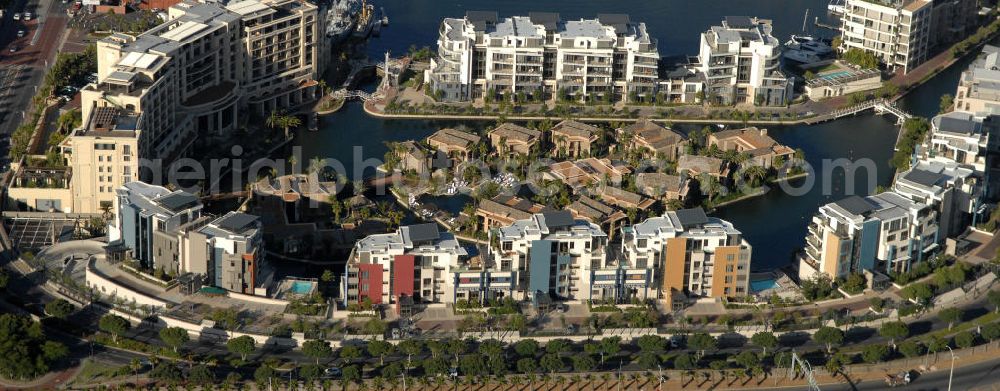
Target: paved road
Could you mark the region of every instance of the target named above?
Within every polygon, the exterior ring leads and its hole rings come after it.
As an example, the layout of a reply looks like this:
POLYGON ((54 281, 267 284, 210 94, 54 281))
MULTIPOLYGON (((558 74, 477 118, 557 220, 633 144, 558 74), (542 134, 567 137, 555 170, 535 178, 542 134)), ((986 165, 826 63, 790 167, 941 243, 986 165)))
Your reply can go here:
MULTIPOLYGON (((958 391, 993 390, 1000 389, 1000 358, 979 363, 956 368, 951 390, 958 391)), ((871 381, 859 383, 854 385, 844 384, 833 384, 820 386, 823 391, 870 390, 920 390, 924 391, 941 390, 948 390, 949 369, 945 369, 920 375, 914 379, 909 385, 892 388, 881 381, 871 381)), ((787 387, 783 388, 763 388, 762 390, 804 391, 809 390, 805 387, 787 387)))

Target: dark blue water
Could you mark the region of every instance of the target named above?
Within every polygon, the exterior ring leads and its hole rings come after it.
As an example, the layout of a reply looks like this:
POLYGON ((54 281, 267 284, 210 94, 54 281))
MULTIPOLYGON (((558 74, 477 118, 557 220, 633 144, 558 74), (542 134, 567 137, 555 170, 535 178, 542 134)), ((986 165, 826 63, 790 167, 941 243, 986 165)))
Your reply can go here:
MULTIPOLYGON (((633 19, 645 21, 651 34, 657 38, 661 55, 696 54, 700 32, 719 22, 726 15, 753 15, 774 20, 775 36, 783 40, 801 29, 805 9, 810 9, 810 22, 817 15, 824 20, 827 0, 704 0, 608 1, 604 0, 505 1, 466 0, 461 1, 413 0, 380 1, 390 19, 390 26, 382 30, 382 35, 368 43, 369 56, 380 58, 385 50, 401 55, 412 45, 434 47, 440 20, 445 17, 460 17, 468 10, 498 10, 501 15, 522 14, 532 11, 557 11, 567 18, 592 17, 598 13, 629 13, 633 19)), ((875 185, 889 185, 893 174, 888 164, 898 129, 890 119, 867 115, 814 126, 773 127, 768 132, 780 142, 804 150, 807 160, 817 171, 811 178, 815 185, 801 195, 790 195, 776 188, 764 196, 722 208, 714 215, 732 221, 754 247, 753 270, 769 270, 789 265, 792 253, 803 246, 807 222, 820 205, 843 198, 846 191, 843 169, 828 174, 823 171, 824 160, 844 158, 852 160, 869 159, 875 167, 871 175, 875 182, 870 186, 864 169, 856 173, 854 194, 867 195, 873 191, 875 185), (829 191, 824 191, 823 182, 829 182, 829 191)), ((385 142, 422 138, 443 127, 466 126, 473 130, 492 125, 487 121, 460 123, 444 121, 385 120, 367 117, 358 103, 350 103, 340 112, 324 117, 320 132, 303 132, 298 135, 305 159, 315 156, 336 158, 345 164, 349 177, 374 173, 374 162, 364 163, 366 159, 381 159, 386 151, 385 142)), ((900 104, 905 108, 923 116, 936 114, 940 95, 954 92, 961 64, 917 90, 900 104)), ((796 180, 792 185, 800 185, 809 180, 796 180)))

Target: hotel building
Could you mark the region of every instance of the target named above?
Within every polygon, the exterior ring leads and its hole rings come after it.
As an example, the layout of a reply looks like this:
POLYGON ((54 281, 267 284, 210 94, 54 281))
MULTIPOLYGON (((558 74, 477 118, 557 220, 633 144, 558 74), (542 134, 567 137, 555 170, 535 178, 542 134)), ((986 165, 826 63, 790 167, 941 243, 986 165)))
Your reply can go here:
POLYGON ((227 135, 238 128, 242 118, 251 114, 263 116, 274 110, 290 109, 315 100, 321 92, 316 81, 323 70, 325 45, 316 6, 296 0, 248 0, 228 3, 200 3, 188 0, 170 7, 167 21, 139 35, 116 33, 97 41, 98 81, 81 89, 82 113, 85 126, 68 137, 63 146, 73 172, 74 212, 95 212, 115 196, 110 191, 128 180, 151 180, 151 173, 138 173, 138 159, 162 159, 165 165, 188 153, 196 140, 227 135), (110 155, 114 164, 96 160, 110 155), (100 173, 101 166, 113 171, 100 173))
POLYGON ((594 19, 562 20, 558 14, 537 12, 500 19, 496 12, 479 12, 471 11, 463 18, 445 18, 439 29, 438 52, 425 74, 425 81, 446 101, 465 101, 482 98, 489 92, 510 98, 519 94, 529 97, 550 97, 557 94, 578 99, 590 98, 602 100, 651 99, 657 82, 659 54, 656 41, 647 33, 645 24, 631 21, 627 15, 601 14, 594 19))
POLYGON ((847 0, 840 30, 842 38, 841 52, 856 48, 873 54, 890 68, 899 70, 905 73, 914 69, 931 57, 933 3, 929 0, 847 0))
POLYGON ((787 104, 792 100, 793 80, 785 75, 780 68, 781 44, 771 33, 773 28, 770 20, 740 16, 724 18, 720 26, 714 26, 701 34, 698 63, 691 65, 705 76, 704 92, 706 99, 723 104, 748 104, 770 106, 778 106, 787 104))
POLYGON ((913 202, 910 198, 894 192, 886 192, 865 198, 853 196, 822 206, 810 222, 804 251, 799 254, 798 275, 800 281, 810 279, 822 272, 832 278, 844 277, 852 273, 860 273, 865 270, 884 274, 904 272, 908 271, 912 263, 921 261, 937 248, 939 240, 936 210, 926 204, 913 202))
POLYGON ((665 300, 671 309, 681 309, 693 299, 701 297, 725 298, 749 295, 749 279, 752 248, 739 231, 730 223, 720 219, 707 217, 701 208, 666 212, 664 216, 650 218, 640 223, 623 229, 622 242, 622 257, 636 267, 644 267, 652 272, 651 289, 658 289, 659 298, 665 300))

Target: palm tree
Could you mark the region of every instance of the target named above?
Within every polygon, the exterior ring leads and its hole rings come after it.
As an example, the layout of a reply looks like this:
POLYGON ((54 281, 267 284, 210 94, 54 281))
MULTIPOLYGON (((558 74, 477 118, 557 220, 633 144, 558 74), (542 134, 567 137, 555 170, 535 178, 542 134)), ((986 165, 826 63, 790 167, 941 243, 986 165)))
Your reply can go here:
POLYGON ((721 190, 721 185, 718 179, 714 176, 710 175, 706 173, 704 173, 699 176, 698 180, 701 188, 702 193, 708 196, 711 203, 721 190))
POLYGON ((763 166, 757 165, 752 165, 744 168, 744 174, 750 182, 753 187, 759 186, 761 180, 765 178, 767 174, 767 170, 763 166))
POLYGON ((335 222, 339 223, 341 214, 343 212, 344 206, 334 195, 329 196, 329 200, 331 211, 334 215, 335 219, 335 222))
POLYGON ((296 116, 292 115, 288 115, 283 112, 272 111, 271 113, 265 121, 266 125, 271 128, 283 128, 286 140, 289 136, 289 132, 290 128, 299 127, 301 124, 301 120, 296 116))

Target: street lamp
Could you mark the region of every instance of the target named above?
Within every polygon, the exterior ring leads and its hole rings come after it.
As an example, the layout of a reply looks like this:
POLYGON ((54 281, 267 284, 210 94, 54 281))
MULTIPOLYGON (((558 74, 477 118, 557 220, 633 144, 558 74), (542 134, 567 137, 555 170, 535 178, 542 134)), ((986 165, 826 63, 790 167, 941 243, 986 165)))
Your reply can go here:
POLYGON ((956 358, 951 347, 947 345, 946 345, 951 355, 951 365, 949 375, 948 387, 948 391, 951 391, 953 375, 954 367, 954 362, 956 358))

